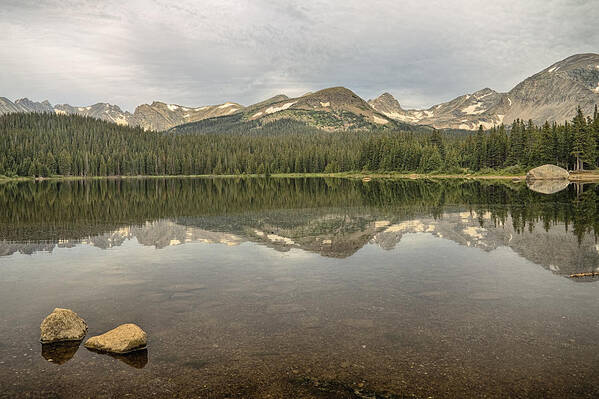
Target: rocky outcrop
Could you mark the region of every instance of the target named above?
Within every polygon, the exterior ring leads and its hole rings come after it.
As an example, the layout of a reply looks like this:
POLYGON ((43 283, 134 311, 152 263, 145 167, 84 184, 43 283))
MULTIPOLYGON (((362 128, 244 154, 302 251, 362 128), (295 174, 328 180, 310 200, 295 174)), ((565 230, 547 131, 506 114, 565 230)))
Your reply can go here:
POLYGON ((27 98, 23 98, 15 101, 15 105, 20 108, 24 110, 24 112, 31 112, 44 113, 42 112, 51 113, 55 112, 52 106, 47 100, 41 102, 36 102, 32 101, 27 98))
POLYGON ((16 106, 13 102, 8 99, 4 97, 0 97, 0 115, 5 114, 19 112, 25 112, 21 110, 20 110, 18 106, 16 106))
POLYGON ((526 177, 527 181, 543 180, 547 180, 566 181, 569 179, 569 172, 562 168, 555 165, 546 164, 536 168, 532 169, 527 173, 526 177))
POLYGON ((50 103, 47 100, 42 102, 35 102, 30 100, 26 98, 18 99, 14 103, 8 99, 4 97, 0 97, 0 115, 10 113, 19 113, 17 112, 26 113, 36 112, 40 113, 45 112, 53 113, 54 109, 50 103))
POLYGON ((101 335, 92 337, 87 340, 85 344, 86 348, 98 351, 112 353, 122 354, 144 349, 147 347, 147 335, 140 327, 134 324, 123 324, 114 329, 107 332, 101 335))
POLYGON ((87 332, 87 325, 85 321, 70 309, 55 308, 53 312, 44 319, 40 326, 41 332, 40 340, 43 344, 69 341, 81 341, 85 336, 87 332))

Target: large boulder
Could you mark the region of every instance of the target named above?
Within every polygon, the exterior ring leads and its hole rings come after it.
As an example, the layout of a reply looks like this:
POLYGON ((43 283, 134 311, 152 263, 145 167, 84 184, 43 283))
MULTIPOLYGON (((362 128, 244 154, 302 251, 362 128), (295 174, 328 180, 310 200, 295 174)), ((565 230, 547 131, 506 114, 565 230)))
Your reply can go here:
POLYGON ((44 319, 40 326, 41 334, 40 341, 44 344, 69 341, 81 341, 85 336, 88 328, 86 322, 74 312, 72 310, 68 309, 55 308, 53 312, 44 319))
POLYGON ((562 168, 555 165, 547 164, 536 168, 532 169, 527 173, 526 178, 528 180, 569 180, 569 172, 562 168))
POLYGON ((85 344, 86 348, 102 352, 115 353, 127 353, 143 349, 145 349, 147 345, 147 335, 140 327, 134 324, 123 324, 114 329, 107 332, 101 335, 92 337, 87 340, 85 344))

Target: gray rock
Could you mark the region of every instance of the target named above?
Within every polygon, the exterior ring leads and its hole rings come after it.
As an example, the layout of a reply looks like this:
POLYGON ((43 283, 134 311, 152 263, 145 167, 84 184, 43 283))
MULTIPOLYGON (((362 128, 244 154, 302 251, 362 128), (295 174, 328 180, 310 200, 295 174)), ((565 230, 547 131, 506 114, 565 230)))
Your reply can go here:
POLYGON ((569 180, 569 172, 563 168, 553 165, 547 164, 536 168, 532 169, 527 173, 526 177, 527 181, 540 180, 569 180))
POLYGON ((40 340, 43 344, 68 341, 79 341, 83 339, 87 332, 87 325, 85 321, 70 309, 55 308, 53 312, 44 319, 40 326, 41 334, 40 340))
POLYGON ((134 324, 123 324, 114 329, 107 332, 101 335, 92 337, 87 340, 85 344, 86 348, 97 351, 122 354, 144 349, 147 347, 147 335, 140 327, 134 324))

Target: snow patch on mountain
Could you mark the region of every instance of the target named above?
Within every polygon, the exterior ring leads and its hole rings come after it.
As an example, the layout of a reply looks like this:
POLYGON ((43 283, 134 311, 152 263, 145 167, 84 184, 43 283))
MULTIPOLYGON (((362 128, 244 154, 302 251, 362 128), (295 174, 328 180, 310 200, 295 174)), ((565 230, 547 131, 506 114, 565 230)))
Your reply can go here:
POLYGON ((482 107, 483 103, 479 102, 478 102, 465 108, 461 110, 462 112, 463 113, 473 115, 480 114, 486 112, 486 109, 478 109, 482 107))
POLYGON ((477 97, 479 100, 489 96, 495 93, 491 92, 490 92, 481 96, 477 97))
POLYGON ((375 115, 372 117, 374 118, 374 122, 378 124, 387 124, 389 121, 387 119, 381 118, 375 115))
POLYGON ((293 102, 286 103, 281 106, 275 107, 276 106, 272 106, 268 108, 264 111, 266 114, 270 114, 275 113, 280 111, 285 110, 289 108, 297 102, 295 101, 293 102))

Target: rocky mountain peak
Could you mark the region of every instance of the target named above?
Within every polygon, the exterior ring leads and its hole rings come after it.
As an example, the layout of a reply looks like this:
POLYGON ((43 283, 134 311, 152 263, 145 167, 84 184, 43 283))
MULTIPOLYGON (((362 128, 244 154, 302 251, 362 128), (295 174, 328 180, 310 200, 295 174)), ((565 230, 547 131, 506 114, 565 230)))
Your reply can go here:
POLYGON ((273 102, 265 102, 246 108, 245 117, 250 120, 264 119, 265 122, 281 119, 289 119, 296 120, 324 130, 334 131, 361 128, 366 130, 367 126, 384 125, 392 126, 394 122, 376 111, 365 101, 352 91, 344 87, 331 87, 313 93, 309 93, 297 98, 287 98, 281 101, 273 102))
POLYGON ((516 119, 532 119, 534 123, 540 124, 549 121, 562 122, 573 118, 577 107, 581 106, 586 114, 591 114, 595 104, 599 104, 599 54, 588 53, 574 55, 556 63, 521 82, 507 93, 499 93, 488 87, 470 94, 460 96, 450 101, 436 105, 426 110, 411 110, 405 111, 392 105, 391 96, 383 95, 368 103, 376 110, 391 118, 407 122, 428 125, 438 128, 446 128, 476 130, 481 124, 485 129, 505 123, 509 124, 516 119))
POLYGON ((404 111, 401 106, 398 100, 393 97, 390 93, 386 92, 373 100, 369 100, 368 103, 374 108, 380 111, 383 110, 388 113, 397 112, 402 112, 404 111))
POLYGON ((365 101, 352 91, 344 87, 330 87, 304 96, 297 99, 298 106, 305 106, 312 107, 317 109, 321 108, 333 110, 348 110, 353 108, 368 111, 372 109, 365 101))
POLYGON ((577 54, 573 55, 555 63, 545 70, 557 71, 558 69, 567 70, 585 68, 591 69, 596 68, 599 63, 599 54, 591 53, 586 53, 582 54, 577 54))

